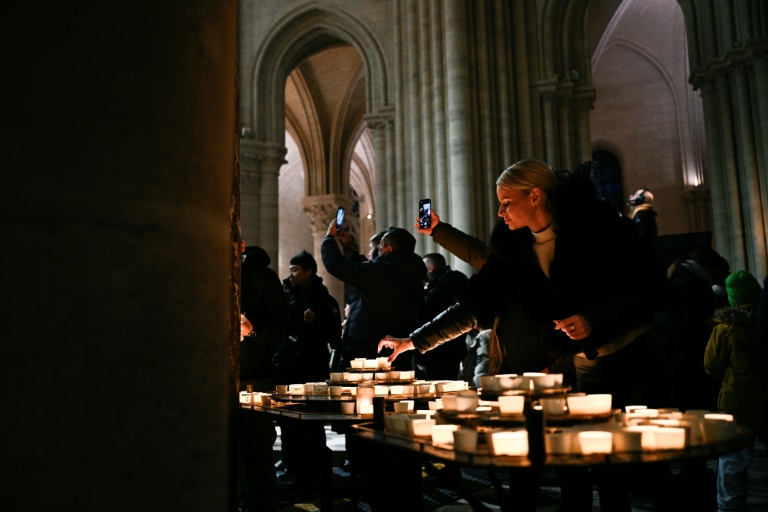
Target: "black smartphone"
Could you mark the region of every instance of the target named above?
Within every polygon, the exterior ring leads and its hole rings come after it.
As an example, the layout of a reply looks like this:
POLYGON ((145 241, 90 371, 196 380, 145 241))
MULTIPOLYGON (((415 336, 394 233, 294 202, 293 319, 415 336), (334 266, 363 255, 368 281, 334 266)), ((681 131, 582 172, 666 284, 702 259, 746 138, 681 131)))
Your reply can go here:
POLYGON ((426 198, 419 201, 419 224, 420 228, 425 229, 431 227, 431 212, 432 208, 431 203, 431 199, 426 198))
POLYGON ((337 208, 336 217, 336 228, 337 234, 341 232, 342 230, 345 212, 344 208, 340 206, 340 207, 337 208))

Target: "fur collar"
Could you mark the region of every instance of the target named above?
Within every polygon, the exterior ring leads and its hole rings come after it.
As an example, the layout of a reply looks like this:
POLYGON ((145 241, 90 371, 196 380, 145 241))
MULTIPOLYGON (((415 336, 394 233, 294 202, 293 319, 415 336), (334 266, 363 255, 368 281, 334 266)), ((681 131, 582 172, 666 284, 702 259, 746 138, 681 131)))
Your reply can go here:
POLYGON ((723 308, 715 311, 714 320, 719 323, 727 323, 740 325, 746 328, 755 328, 757 324, 757 309, 756 305, 746 305, 744 306, 723 308))

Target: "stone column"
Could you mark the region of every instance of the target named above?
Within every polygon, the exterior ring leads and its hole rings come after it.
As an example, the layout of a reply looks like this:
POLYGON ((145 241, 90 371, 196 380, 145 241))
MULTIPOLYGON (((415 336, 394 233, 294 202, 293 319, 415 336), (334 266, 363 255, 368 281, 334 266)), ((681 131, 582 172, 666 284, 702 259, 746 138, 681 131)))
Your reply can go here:
POLYGON ((228 462, 235 452, 229 417, 237 409, 231 356, 239 346, 236 299, 239 276, 239 233, 232 230, 238 214, 236 111, 237 71, 237 3, 206 0, 192 3, 172 0, 161 5, 111 3, 73 5, 59 2, 18 3, 3 22, 3 70, 6 77, 0 129, 3 142, 0 219, 3 307, 0 316, 3 332, 3 420, 1 508, 9 510, 74 510, 222 512, 234 510, 235 467, 228 462))
POLYGON ((242 140, 240 145, 241 159, 241 217, 243 237, 249 244, 260 245, 272 258, 272 267, 276 269, 279 258, 278 249, 279 245, 278 178, 280 168, 285 162, 286 148, 276 143, 242 140))
POLYGON ((575 120, 575 125, 577 146, 575 149, 577 153, 576 159, 579 163, 591 159, 592 153, 590 135, 590 112, 594 105, 595 93, 594 88, 579 88, 573 97, 573 112, 575 120))
MULTIPOLYGON (((338 302, 343 315, 343 311, 345 302, 343 282, 328 274, 322 261, 321 244, 327 232, 329 224, 335 217, 338 206, 342 206, 348 209, 352 206, 350 200, 343 196, 335 194, 328 195, 306 196, 302 198, 302 204, 311 222, 314 245, 313 255, 318 263, 318 275, 322 277, 324 282, 330 293, 338 302)), ((365 244, 367 250, 367 240, 365 244)))
MULTIPOLYGON (((446 75, 448 108, 448 133, 450 192, 450 211, 447 216, 456 227, 463 230, 469 230, 472 224, 472 205, 466 190, 471 190, 470 169, 471 157, 470 146, 470 132, 471 126, 469 97, 467 13, 467 4, 459 0, 446 0, 444 4, 445 34, 446 75)), ((457 263, 456 268, 469 275, 472 271, 469 265, 457 263)))
POLYGON ((539 95, 539 100, 541 106, 545 153, 547 163, 556 168, 559 161, 557 157, 557 138, 555 128, 555 110, 554 105, 556 101, 556 79, 541 81, 536 83, 539 95))
POLYGON ((374 229, 378 229, 391 215, 391 200, 394 186, 392 173, 391 156, 394 150, 394 139, 392 135, 393 117, 391 108, 386 111, 368 115, 364 119, 366 124, 373 134, 375 158, 375 197, 374 206, 375 220, 374 229))
MULTIPOLYGON (((248 151, 249 144, 245 141, 241 141, 240 160, 240 206, 241 238, 249 245, 256 245, 261 246, 261 240, 259 236, 260 212, 259 194, 261 179, 261 175, 256 157, 248 151)), ((273 261, 277 259, 277 254, 269 254, 273 261)), ((278 268, 273 264, 273 269, 278 268)))

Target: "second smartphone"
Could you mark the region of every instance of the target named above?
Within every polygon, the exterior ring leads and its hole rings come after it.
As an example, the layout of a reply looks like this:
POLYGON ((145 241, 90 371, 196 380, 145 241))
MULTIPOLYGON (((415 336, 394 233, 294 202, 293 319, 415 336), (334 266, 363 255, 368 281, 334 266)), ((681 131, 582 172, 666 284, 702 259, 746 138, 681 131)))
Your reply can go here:
POLYGON ((345 209, 341 206, 337 208, 336 217, 336 229, 337 233, 340 233, 342 229, 344 220, 345 210, 345 209))
POLYGON ((431 199, 426 198, 419 201, 419 224, 420 228, 425 229, 431 227, 431 212, 432 208, 431 199))

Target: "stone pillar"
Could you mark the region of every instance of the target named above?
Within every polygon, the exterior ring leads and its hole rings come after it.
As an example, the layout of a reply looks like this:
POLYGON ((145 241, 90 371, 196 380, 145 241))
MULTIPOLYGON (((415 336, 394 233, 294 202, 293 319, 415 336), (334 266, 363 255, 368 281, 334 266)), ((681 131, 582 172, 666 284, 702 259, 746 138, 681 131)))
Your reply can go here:
MULTIPOLYGON (((322 277, 324 282, 330 293, 338 302, 343 316, 343 311, 345 302, 343 282, 328 274, 322 261, 321 247, 322 241, 326 234, 330 223, 335 217, 338 206, 342 206, 348 209, 352 206, 349 199, 341 195, 331 194, 316 196, 306 196, 302 198, 302 204, 311 222, 314 245, 313 255, 318 263, 318 275, 322 277)), ((364 247, 367 249, 367 240, 364 247)))
POLYGON ((373 135, 375 158, 375 200, 373 209, 375 216, 374 231, 389 219, 391 214, 391 201, 394 185, 393 181, 391 160, 394 149, 394 138, 392 132, 393 122, 392 109, 383 112, 367 115, 364 120, 373 135))
POLYGON ((577 153, 575 163, 591 160, 592 154, 590 135, 590 112, 594 105, 595 93, 594 88, 580 88, 573 97, 573 112, 575 121, 574 125, 576 130, 575 139, 578 146, 574 149, 577 153))
POLYGON ((701 186, 683 192, 683 199, 688 206, 690 223, 693 232, 699 232, 712 231, 711 194, 709 189, 701 186))
MULTIPOLYGON (((261 180, 261 175, 255 156, 248 154, 246 141, 241 141, 240 172, 240 204, 241 238, 248 245, 256 245, 261 246, 261 240, 259 236, 260 212, 259 192, 261 180)), ((277 254, 269 254, 273 261, 273 269, 277 268, 274 263, 277 258, 277 254)))
POLYGON ((238 214, 236 110, 237 72, 237 3, 203 0, 193 3, 172 0, 161 5, 105 3, 73 6, 62 2, 18 3, 4 22, 3 69, 6 76, 0 130, 3 142, 0 217, 3 306, 0 318, 3 328, 3 478, 0 501, 4 510, 73 510, 227 512, 237 507, 230 492, 235 478, 229 418, 237 406, 230 355, 239 345, 235 286, 239 284, 239 233, 232 230, 238 214))
POLYGON ((557 133, 555 129, 556 120, 555 115, 556 89, 556 80, 551 80, 541 81, 536 84, 539 94, 541 108, 546 160, 549 165, 556 168, 559 161, 557 157, 557 133))
POLYGON ((278 177, 280 168, 285 162, 286 147, 276 143, 261 142, 244 139, 240 143, 241 161, 241 218, 243 237, 249 244, 258 245, 268 253, 272 260, 272 267, 276 270, 279 259, 279 246, 278 177))
MULTIPOLYGON (((446 0, 444 4, 445 34, 446 75, 448 108, 448 131, 450 194, 450 212, 447 216, 456 227, 463 230, 469 230, 472 224, 472 206, 467 191, 471 190, 470 169, 471 158, 470 149, 470 133, 471 121, 470 117, 468 63, 467 4, 459 0, 446 0)), ((456 268, 467 274, 471 274, 472 270, 467 264, 457 263, 456 268)))

